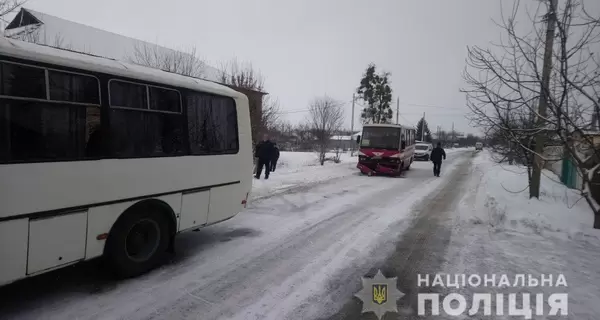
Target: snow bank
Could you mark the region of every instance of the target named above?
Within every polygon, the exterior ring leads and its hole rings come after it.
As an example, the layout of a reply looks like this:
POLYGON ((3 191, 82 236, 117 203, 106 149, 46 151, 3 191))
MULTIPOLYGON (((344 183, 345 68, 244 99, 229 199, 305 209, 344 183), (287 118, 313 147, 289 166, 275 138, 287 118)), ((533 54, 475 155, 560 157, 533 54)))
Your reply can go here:
POLYGON ((546 231, 562 233, 568 237, 589 233, 593 220, 593 215, 586 202, 576 190, 569 189, 560 182, 560 178, 550 171, 544 169, 541 181, 540 199, 529 199, 528 181, 526 167, 495 163, 492 153, 482 152, 474 160, 473 174, 479 178, 479 188, 476 199, 472 199, 472 195, 467 195, 463 201, 475 200, 477 208, 481 208, 484 210, 475 210, 476 215, 472 218, 484 221, 488 219, 495 228, 508 228, 532 231, 536 233, 542 233, 546 231))
MULTIPOLYGON (((331 161, 327 161, 323 166, 320 165, 317 153, 311 152, 281 152, 279 160, 277 164, 276 171, 271 174, 268 180, 264 180, 264 172, 261 176, 261 180, 254 180, 253 185, 251 199, 255 200, 276 194, 288 191, 301 185, 316 183, 349 175, 355 173, 354 167, 358 158, 350 156, 350 153, 344 153, 340 154, 341 163, 335 163, 331 161)), ((328 157, 333 157, 333 154, 327 154, 328 157)))
MULTIPOLYGON (((578 191, 565 188, 555 175, 545 170, 541 180, 541 199, 528 199, 527 174, 524 168, 494 162, 490 153, 484 150, 475 158, 469 187, 456 211, 460 218, 454 228, 446 258, 447 262, 442 272, 450 274, 462 274, 495 275, 497 280, 502 275, 507 275, 512 283, 508 288, 481 288, 498 293, 529 293, 533 295, 541 293, 547 298, 551 293, 568 293, 568 319, 598 319, 600 308, 597 297, 600 286, 600 271, 597 267, 600 260, 600 231, 592 229, 593 215, 586 202, 578 195, 578 191), (541 275, 552 276, 555 282, 559 275, 564 275, 568 287, 549 285, 533 287, 515 284, 515 275, 530 275, 539 280, 541 275)), ((550 306, 544 301, 544 309, 547 315, 550 306)), ((538 304, 532 297, 532 313, 535 311, 533 303, 538 304)), ((458 291, 469 290, 462 287, 458 291)))

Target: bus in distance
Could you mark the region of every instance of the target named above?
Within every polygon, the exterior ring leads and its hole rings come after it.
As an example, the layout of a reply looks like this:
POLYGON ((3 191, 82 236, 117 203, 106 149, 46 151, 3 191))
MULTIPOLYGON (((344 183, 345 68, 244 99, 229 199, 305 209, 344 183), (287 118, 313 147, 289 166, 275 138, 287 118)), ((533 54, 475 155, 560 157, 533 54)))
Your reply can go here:
POLYGON ((248 100, 246 96, 223 85, 141 66, 5 38, 1 38, 0 44, 0 204, 0 285, 90 259, 103 257, 119 276, 130 277, 149 271, 160 263, 164 254, 172 249, 175 234, 231 219, 245 207, 252 184, 252 148, 248 100))
POLYGON ((416 132, 414 128, 400 125, 388 124, 370 124, 363 126, 362 136, 358 136, 357 141, 359 144, 359 158, 357 167, 362 173, 370 176, 376 174, 385 174, 399 177, 403 170, 409 170, 414 159, 415 147, 415 136, 416 132))

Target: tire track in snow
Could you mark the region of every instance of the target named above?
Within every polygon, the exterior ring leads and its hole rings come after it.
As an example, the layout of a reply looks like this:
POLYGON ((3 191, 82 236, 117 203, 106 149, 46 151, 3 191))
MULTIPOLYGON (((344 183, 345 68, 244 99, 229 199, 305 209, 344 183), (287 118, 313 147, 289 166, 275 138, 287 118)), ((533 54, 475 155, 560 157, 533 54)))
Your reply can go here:
POLYGON ((345 281, 354 283, 353 290, 349 292, 332 292, 341 296, 347 300, 343 307, 333 315, 323 318, 328 320, 349 319, 375 319, 374 314, 361 314, 362 308, 362 302, 351 296, 361 288, 360 277, 365 276, 373 277, 379 268, 388 277, 398 277, 398 289, 406 295, 398 301, 398 307, 401 315, 387 314, 383 319, 424 319, 416 316, 417 310, 417 292, 431 292, 430 288, 419 288, 417 282, 417 274, 432 274, 439 271, 445 263, 445 253, 448 247, 452 231, 452 224, 447 222, 452 219, 450 213, 461 198, 462 188, 467 180, 471 161, 465 161, 451 173, 446 183, 432 193, 432 197, 422 202, 416 209, 416 215, 409 228, 398 240, 392 255, 382 262, 374 262, 376 266, 361 274, 346 270, 340 274, 336 281, 345 281))
MULTIPOLYGON (((404 180, 380 179, 384 183, 357 198, 352 194, 334 198, 330 198, 311 204, 303 209, 308 210, 317 210, 317 218, 308 225, 295 230, 280 242, 273 243, 264 250, 243 261, 237 261, 222 270, 209 281, 193 284, 198 288, 189 290, 190 295, 181 296, 178 300, 165 303, 165 307, 156 311, 149 319, 166 317, 179 319, 194 318, 189 315, 179 314, 177 306, 188 304, 196 296, 213 303, 214 307, 204 308, 202 319, 215 319, 219 318, 230 319, 234 314, 266 294, 272 287, 277 286, 294 274, 302 271, 307 264, 315 260, 321 262, 319 255, 335 244, 339 244, 340 238, 359 227, 367 218, 376 213, 369 209, 377 198, 372 194, 379 194, 383 196, 394 193, 406 191, 411 189, 409 184, 404 183, 401 190, 389 188, 404 180), (341 204, 333 206, 322 203, 336 200, 341 204)), ((366 183, 356 184, 370 178, 356 176, 351 183, 355 184, 353 189, 363 189, 366 183)))

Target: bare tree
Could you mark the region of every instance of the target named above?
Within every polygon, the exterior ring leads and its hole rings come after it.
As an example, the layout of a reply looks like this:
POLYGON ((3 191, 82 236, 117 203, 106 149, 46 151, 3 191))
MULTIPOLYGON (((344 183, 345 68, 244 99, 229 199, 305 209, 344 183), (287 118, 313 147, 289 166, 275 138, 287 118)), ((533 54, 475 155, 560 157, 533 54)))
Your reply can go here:
POLYGON ((0 1, 0 17, 4 17, 4 16, 13 12, 17 9, 21 7, 26 1, 27 0, 2 0, 4 1, 0 1))
POLYGON ((326 159, 326 154, 329 147, 332 136, 339 131, 343 123, 344 116, 343 111, 343 104, 329 97, 325 96, 324 97, 316 98, 309 106, 308 124, 314 135, 316 146, 316 150, 319 155, 319 160, 322 166, 326 159))
MULTIPOLYGON (((467 96, 467 103, 472 112, 471 120, 486 131, 488 138, 495 143, 496 149, 534 169, 542 168, 547 161, 557 160, 544 155, 543 148, 554 143, 564 147, 564 156, 573 160, 583 181, 582 195, 595 213, 594 228, 600 228, 600 207, 590 194, 592 178, 598 174, 599 165, 599 148, 595 148, 590 138, 583 134, 591 121, 592 114, 600 109, 600 61, 597 55, 600 44, 600 17, 590 15, 585 8, 584 0, 564 0, 558 8, 553 0, 540 0, 535 13, 529 14, 530 31, 522 34, 517 27, 517 18, 522 5, 517 1, 508 17, 504 17, 499 24, 506 38, 491 49, 476 47, 468 48, 467 66, 464 76, 469 88, 463 90, 467 96), (578 132, 582 138, 574 142, 572 138, 578 132), (555 46, 550 45, 555 38, 555 46)), ((528 169, 530 197, 539 197, 539 184, 533 171, 528 169)))
POLYGON ((6 22, 5 17, 21 7, 26 1, 27 0, 0 0, 0 19, 1 19, 5 22, 6 22))
POLYGON ((293 130, 293 134, 296 146, 297 149, 301 151, 307 151, 312 150, 314 139, 313 133, 308 123, 300 123, 295 126, 293 130))
POLYGON ((257 91, 263 91, 264 87, 264 78, 260 72, 254 69, 251 63, 247 62, 241 63, 235 58, 221 65, 219 72, 219 81, 222 83, 246 89, 257 91))
POLYGON ((272 99, 268 96, 264 96, 262 104, 261 123, 262 128, 263 128, 268 132, 275 130, 279 123, 279 118, 281 113, 279 101, 276 99, 272 99))
POLYGON ((195 46, 183 51, 167 49, 156 45, 143 42, 139 42, 134 45, 132 53, 128 60, 133 63, 183 75, 198 78, 203 76, 206 68, 206 64, 202 59, 198 57, 195 46))

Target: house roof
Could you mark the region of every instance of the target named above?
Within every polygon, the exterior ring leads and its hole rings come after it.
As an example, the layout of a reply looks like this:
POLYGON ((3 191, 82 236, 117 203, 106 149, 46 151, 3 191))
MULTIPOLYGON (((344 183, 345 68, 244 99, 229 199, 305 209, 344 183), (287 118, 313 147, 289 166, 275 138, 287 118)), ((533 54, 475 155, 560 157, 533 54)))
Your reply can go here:
MULTIPOLYGON (((166 54, 187 54, 170 48, 165 47, 90 26, 26 8, 22 8, 15 18, 10 22, 5 31, 5 36, 12 38, 25 30, 29 26, 40 28, 40 32, 34 36, 38 38, 35 42, 28 39, 23 40, 53 46, 58 41, 75 51, 82 52, 122 61, 131 61, 137 48, 148 46, 153 50, 166 54)), ((219 82, 219 70, 209 65, 204 65, 202 79, 219 82)))

